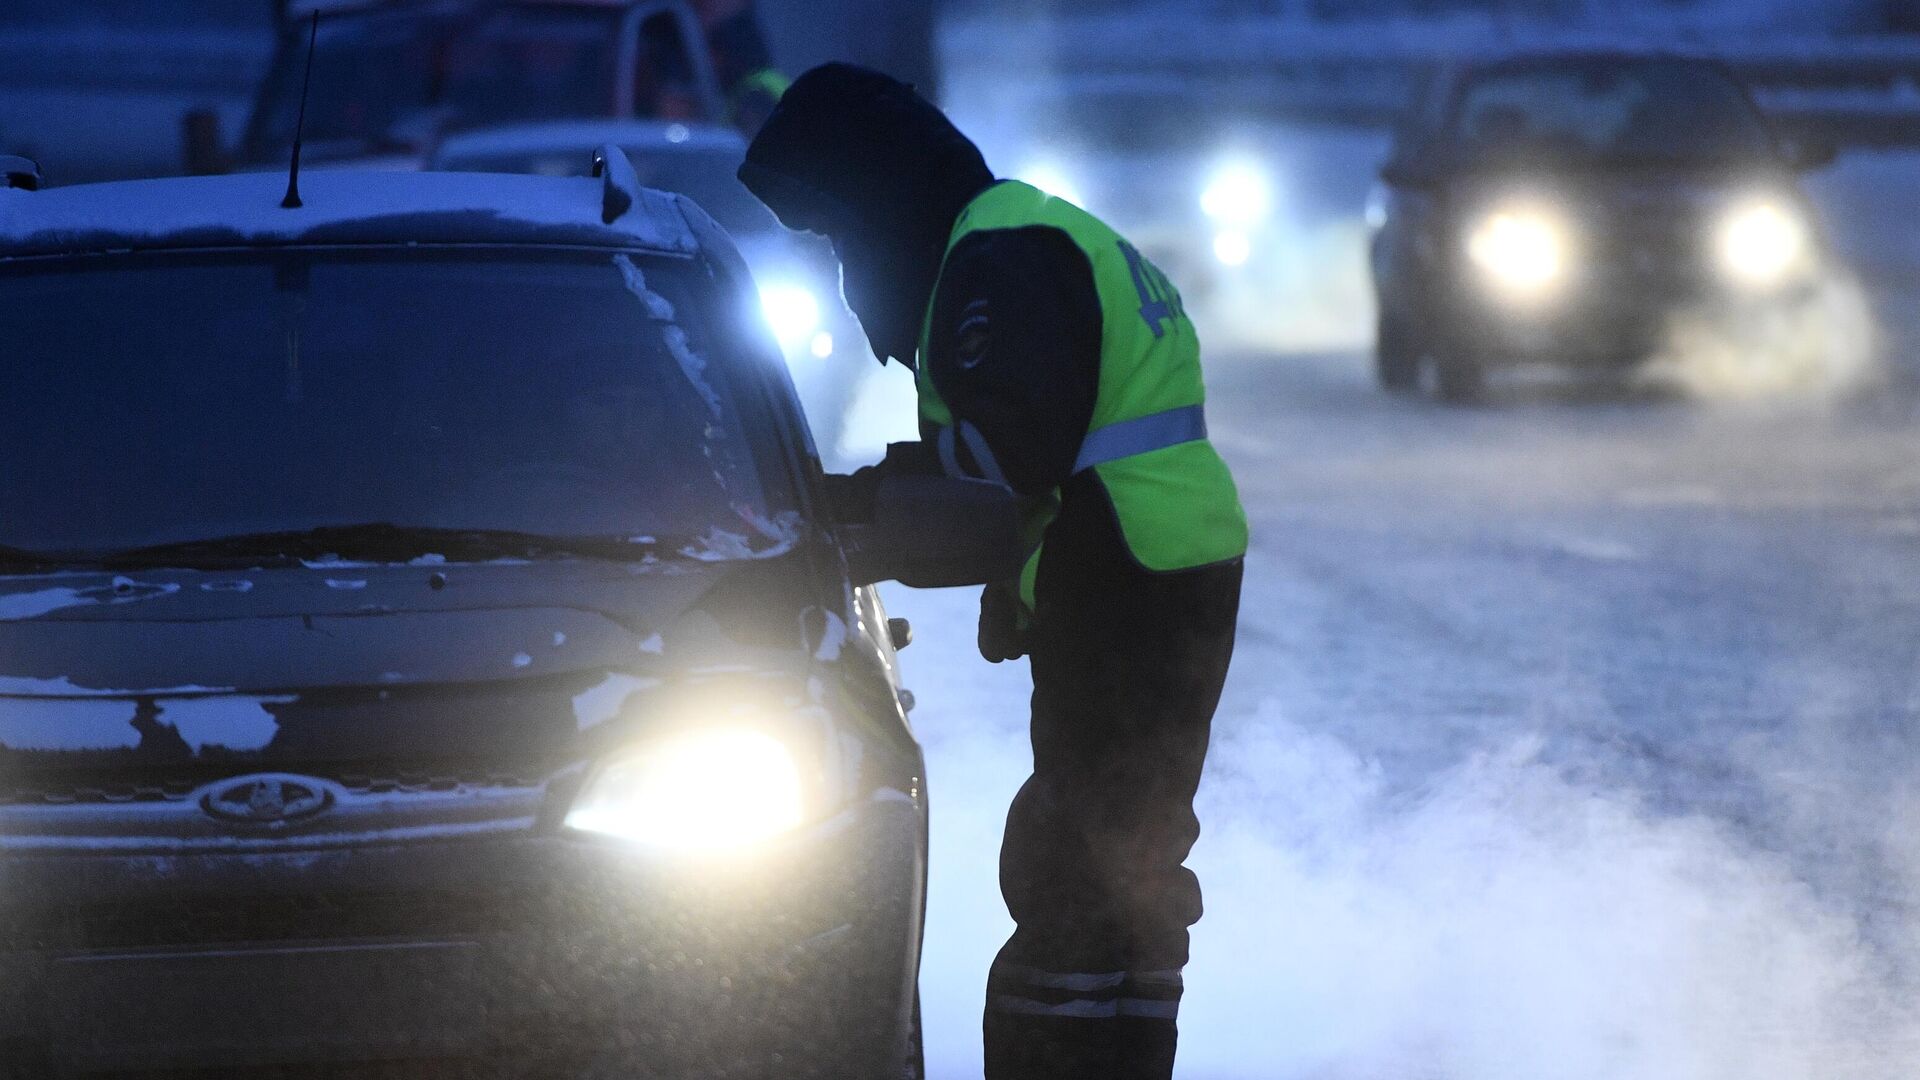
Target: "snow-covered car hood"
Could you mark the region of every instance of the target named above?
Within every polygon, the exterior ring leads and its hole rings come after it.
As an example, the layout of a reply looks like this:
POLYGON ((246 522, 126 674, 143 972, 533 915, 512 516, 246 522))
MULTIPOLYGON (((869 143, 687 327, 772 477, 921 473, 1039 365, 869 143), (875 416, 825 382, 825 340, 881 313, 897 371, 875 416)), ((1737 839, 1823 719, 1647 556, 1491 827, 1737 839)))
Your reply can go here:
POLYGON ((659 683, 659 673, 725 659, 713 622, 699 608, 704 598, 756 572, 785 572, 775 562, 635 565, 570 560, 551 563, 311 567, 227 573, 172 571, 123 575, 77 574, 0 580, 0 766, 107 765, 124 756, 287 765, 329 760, 481 758, 542 759, 619 714, 633 693, 659 683))
POLYGON ((296 688, 464 682, 630 666, 645 658, 639 646, 699 597, 716 575, 696 569, 637 573, 615 562, 503 563, 456 566, 322 566, 229 573, 186 571, 68 575, 0 580, 0 694, 32 696, 143 696, 221 692, 268 692, 296 688))

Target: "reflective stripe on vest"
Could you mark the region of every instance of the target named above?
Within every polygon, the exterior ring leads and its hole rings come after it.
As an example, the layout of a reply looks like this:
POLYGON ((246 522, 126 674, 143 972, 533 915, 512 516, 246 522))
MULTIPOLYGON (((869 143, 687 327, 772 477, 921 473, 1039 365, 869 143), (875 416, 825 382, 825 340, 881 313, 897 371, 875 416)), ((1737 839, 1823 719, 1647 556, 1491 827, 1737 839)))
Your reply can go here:
MULTIPOLYGON (((1246 552, 1247 526, 1229 469, 1207 438, 1199 342, 1178 293, 1158 268, 1111 228, 1079 208, 1017 181, 1004 181, 983 192, 961 213, 949 238, 949 253, 972 232, 1045 226, 1063 232, 1087 257, 1102 310, 1099 383, 1093 415, 1072 470, 1074 475, 1095 472, 1112 503, 1124 540, 1136 561, 1151 571, 1177 571, 1232 559, 1246 552)), ((929 362, 938 284, 923 321, 916 381, 923 432, 936 445, 944 470, 960 475, 964 459, 977 470, 969 475, 1005 482, 1004 473, 979 431, 954 414, 933 384, 929 362)), ((1037 543, 1057 508, 1057 498, 1034 510, 1030 530, 1037 543)), ((1023 597, 1032 603, 1038 553, 1023 577, 1023 597)))
MULTIPOLYGON (((1077 475, 1096 466, 1208 438, 1203 405, 1193 405, 1171 409, 1095 429, 1085 436, 1071 474, 1077 475)), ((935 447, 944 472, 951 477, 986 480, 1005 487, 1010 485, 982 433, 973 425, 964 421, 955 426, 939 426, 935 447), (964 443, 978 471, 969 473, 960 463, 957 451, 958 443, 964 443)))
POLYGON ((1096 466, 1207 438, 1207 429, 1203 405, 1192 405, 1158 412, 1095 429, 1085 436, 1073 469, 1075 475, 1096 466))
POLYGON ((983 479, 1003 487, 1010 486, 982 433, 973 424, 962 422, 957 425, 958 441, 964 442, 979 471, 977 475, 968 473, 959 463, 956 447, 956 426, 940 427, 936 442, 937 452, 944 472, 953 478, 983 479))

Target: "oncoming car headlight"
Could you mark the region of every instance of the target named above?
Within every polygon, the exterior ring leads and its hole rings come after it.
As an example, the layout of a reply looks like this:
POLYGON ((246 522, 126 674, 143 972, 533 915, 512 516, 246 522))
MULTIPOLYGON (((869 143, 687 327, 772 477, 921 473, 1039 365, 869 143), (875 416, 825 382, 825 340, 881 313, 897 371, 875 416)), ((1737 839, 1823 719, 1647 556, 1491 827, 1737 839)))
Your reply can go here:
POLYGON ((1760 287, 1777 284, 1804 265, 1810 249, 1809 228, 1801 214, 1784 202, 1771 198, 1761 198, 1742 203, 1726 213, 1718 228, 1717 245, 1720 264, 1727 275, 1740 283, 1760 287))
POLYGON ((787 744, 770 733, 746 727, 682 730, 609 758, 596 769, 564 819, 568 828, 680 852, 718 854, 748 848, 786 833, 802 824, 807 802, 800 768, 787 744))
POLYGON ((1264 171, 1248 163, 1233 163, 1223 166, 1210 177, 1200 196, 1200 209, 1209 219, 1229 225, 1248 227, 1262 221, 1271 213, 1273 196, 1271 179, 1264 171))
POLYGON ((803 285, 787 282, 773 282, 761 286, 761 302, 769 323, 781 345, 790 350, 812 338, 821 329, 822 309, 819 299, 812 290, 803 285))
POLYGON ((1538 207, 1508 207, 1486 214, 1467 235, 1467 254, 1474 264, 1501 290, 1517 298, 1534 299, 1552 292, 1564 279, 1570 266, 1570 229, 1558 215, 1538 207))

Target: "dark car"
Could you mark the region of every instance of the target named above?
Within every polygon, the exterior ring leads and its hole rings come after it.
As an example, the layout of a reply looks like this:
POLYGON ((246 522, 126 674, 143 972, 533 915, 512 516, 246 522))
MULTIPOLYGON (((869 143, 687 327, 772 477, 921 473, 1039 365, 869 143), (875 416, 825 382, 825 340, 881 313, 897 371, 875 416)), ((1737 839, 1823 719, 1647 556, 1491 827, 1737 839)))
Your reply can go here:
POLYGON ((736 174, 745 157, 747 140, 735 129, 714 124, 649 121, 573 121, 507 125, 448 137, 436 148, 428 168, 468 171, 584 175, 598 146, 620 146, 644 185, 691 197, 730 234, 758 281, 766 314, 786 357, 817 440, 831 461, 838 453, 860 387, 877 365, 851 362, 848 354, 865 355, 868 349, 857 322, 840 296, 838 261, 824 239, 784 229, 770 211, 740 183, 736 174))
POLYGON ((0 192, 0 340, 7 342, 8 467, 0 482, 0 1076, 428 1062, 462 1075, 900 1077, 918 1070, 915 993, 926 866, 926 781, 894 665, 905 627, 888 622, 870 583, 958 584, 1014 573, 1022 558, 1010 495, 989 486, 929 477, 924 487, 885 486, 858 522, 823 510, 823 477, 749 275, 724 234, 688 200, 642 188, 611 147, 599 179, 332 171, 304 177, 302 209, 281 208, 285 177, 259 174, 0 192))
POLYGON ((1510 58, 1474 64, 1443 74, 1399 131, 1370 213, 1374 227, 1372 261, 1379 311, 1377 378, 1389 390, 1413 389, 1429 362, 1444 398, 1475 397, 1488 366, 1533 361, 1624 370, 1658 352, 1672 317, 1685 312, 1736 325, 1745 314, 1808 300, 1825 256, 1813 214, 1798 185, 1798 171, 1829 161, 1832 152, 1781 142, 1737 79, 1714 62, 1666 56, 1565 54, 1510 58))
MULTIPOLYGON (((309 0, 289 4, 276 49, 231 163, 246 167, 284 167, 301 116, 308 162, 360 162, 416 168, 443 134, 534 120, 605 119, 719 120, 726 111, 698 20, 684 0, 309 0), (309 82, 309 23, 303 14, 320 11, 309 82)), ((206 164, 189 171, 216 171, 224 156, 211 120, 189 127, 188 161, 206 164)))

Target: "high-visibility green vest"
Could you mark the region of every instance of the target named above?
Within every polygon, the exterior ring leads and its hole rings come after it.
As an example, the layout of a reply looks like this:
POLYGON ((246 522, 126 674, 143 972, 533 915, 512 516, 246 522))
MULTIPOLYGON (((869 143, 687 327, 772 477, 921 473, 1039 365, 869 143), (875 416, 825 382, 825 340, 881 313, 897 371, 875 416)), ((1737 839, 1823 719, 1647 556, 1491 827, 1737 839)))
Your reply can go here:
MULTIPOLYGON (((1204 390, 1197 337, 1177 292, 1160 271, 1112 229, 1086 211, 1024 183, 1005 180, 978 196, 960 215, 949 239, 948 254, 972 232, 1040 226, 1057 228, 1068 235, 1089 259, 1103 313, 1099 384, 1093 416, 1075 472, 1094 469, 1112 499, 1126 543, 1137 561, 1151 571, 1178 571, 1225 561, 1245 554, 1249 531, 1230 471, 1205 435, 1204 390)), ((983 438, 964 422, 958 424, 934 386, 929 366, 932 302, 923 322, 917 383, 921 421, 937 429, 941 456, 949 471, 958 471, 955 448, 963 444, 992 480, 1000 478, 983 438)), ((1022 595, 1031 607, 1038 560, 1037 550, 1022 579, 1022 595)), ((1032 524, 1036 542, 1054 513, 1051 506, 1036 510, 1032 524)))

